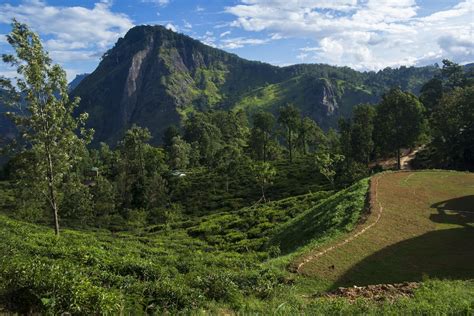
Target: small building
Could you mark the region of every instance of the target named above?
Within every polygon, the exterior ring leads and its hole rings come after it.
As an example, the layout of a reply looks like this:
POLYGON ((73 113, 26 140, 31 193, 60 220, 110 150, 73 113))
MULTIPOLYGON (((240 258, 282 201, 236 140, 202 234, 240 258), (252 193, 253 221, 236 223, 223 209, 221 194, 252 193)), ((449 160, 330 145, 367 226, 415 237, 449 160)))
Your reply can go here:
POLYGON ((178 170, 173 170, 172 172, 171 170, 171 175, 175 177, 185 177, 186 175, 187 174, 183 172, 178 170))

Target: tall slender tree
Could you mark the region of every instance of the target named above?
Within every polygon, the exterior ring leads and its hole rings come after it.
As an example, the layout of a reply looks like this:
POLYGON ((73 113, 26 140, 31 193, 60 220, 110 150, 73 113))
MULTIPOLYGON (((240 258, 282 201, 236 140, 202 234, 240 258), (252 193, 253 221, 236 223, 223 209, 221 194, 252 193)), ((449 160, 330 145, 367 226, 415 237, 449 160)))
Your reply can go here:
POLYGON ((264 162, 268 160, 268 145, 270 141, 272 132, 274 128, 275 123, 275 119, 272 113, 266 112, 261 111, 254 114, 253 119, 253 127, 251 132, 252 144, 255 152, 261 153, 261 157, 264 162))
POLYGON ((288 104, 287 106, 280 108, 278 121, 282 126, 285 130, 285 137, 286 139, 290 162, 292 162, 293 158, 294 141, 295 135, 294 135, 297 130, 299 124, 300 118, 300 113, 298 109, 292 104, 288 104))
POLYGON ((24 180, 35 183, 36 194, 45 197, 53 215, 55 234, 59 236, 59 200, 63 184, 68 177, 69 173, 80 158, 79 152, 91 139, 93 130, 85 130, 84 125, 88 116, 85 112, 74 119, 73 112, 78 105, 80 99, 69 100, 66 74, 60 66, 52 63, 37 34, 30 30, 28 26, 13 20, 11 33, 7 35, 7 41, 14 48, 15 55, 3 55, 3 61, 15 67, 19 76, 15 78, 15 82, 5 78, 0 81, 2 88, 7 89, 11 97, 7 104, 17 108, 21 108, 26 105, 25 111, 11 111, 10 116, 20 131, 24 146, 21 150, 32 152, 37 162, 33 168, 33 172, 24 180))

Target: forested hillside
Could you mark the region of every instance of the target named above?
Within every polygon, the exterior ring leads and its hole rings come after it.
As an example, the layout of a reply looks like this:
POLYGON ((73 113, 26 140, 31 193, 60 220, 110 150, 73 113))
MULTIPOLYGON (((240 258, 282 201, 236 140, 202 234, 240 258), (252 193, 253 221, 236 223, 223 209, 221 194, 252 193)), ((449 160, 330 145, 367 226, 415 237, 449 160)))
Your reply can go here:
POLYGON ((250 113, 261 107, 276 112, 279 106, 292 103, 305 114, 309 116, 326 130, 330 127, 336 128, 338 118, 350 116, 353 106, 360 103, 375 103, 391 87, 398 86, 404 90, 418 92, 422 84, 433 77, 438 70, 434 67, 387 69, 377 72, 358 72, 346 67, 337 67, 319 64, 312 64, 278 67, 259 62, 245 60, 235 55, 205 45, 187 36, 170 31, 160 26, 139 26, 132 29, 107 52, 96 70, 78 85, 72 95, 81 97, 80 110, 90 113, 88 125, 96 130, 94 143, 104 141, 113 146, 122 136, 125 130, 135 124, 148 128, 153 136, 153 144, 160 144, 165 129, 171 125, 179 125, 190 113, 212 110, 246 108, 250 113))

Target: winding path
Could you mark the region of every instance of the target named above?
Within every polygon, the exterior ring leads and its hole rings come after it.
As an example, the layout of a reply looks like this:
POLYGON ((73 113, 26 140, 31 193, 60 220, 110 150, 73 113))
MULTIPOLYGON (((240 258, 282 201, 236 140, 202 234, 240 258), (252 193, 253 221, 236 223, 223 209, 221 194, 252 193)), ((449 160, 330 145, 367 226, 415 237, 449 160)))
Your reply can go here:
POLYGON ((377 175, 372 178, 370 184, 370 215, 368 220, 374 216, 374 209, 376 209, 376 217, 375 221, 366 226, 361 225, 362 228, 344 240, 336 244, 322 250, 316 253, 310 255, 303 259, 303 261, 298 264, 296 268, 296 272, 299 273, 304 265, 324 255, 349 243, 366 232, 373 227, 379 222, 383 212, 383 207, 377 197, 379 179, 382 175, 377 175), (374 205, 377 204, 377 207, 374 205))

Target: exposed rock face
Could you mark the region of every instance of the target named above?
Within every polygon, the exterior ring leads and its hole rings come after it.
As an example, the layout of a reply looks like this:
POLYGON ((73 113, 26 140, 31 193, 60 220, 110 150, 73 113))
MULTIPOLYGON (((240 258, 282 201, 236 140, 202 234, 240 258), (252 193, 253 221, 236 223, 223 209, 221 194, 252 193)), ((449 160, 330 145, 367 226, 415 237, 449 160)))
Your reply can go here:
POLYGON ((326 82, 324 83, 321 104, 323 107, 323 112, 328 116, 329 116, 333 115, 338 108, 338 105, 336 100, 336 96, 334 90, 331 85, 326 82))

